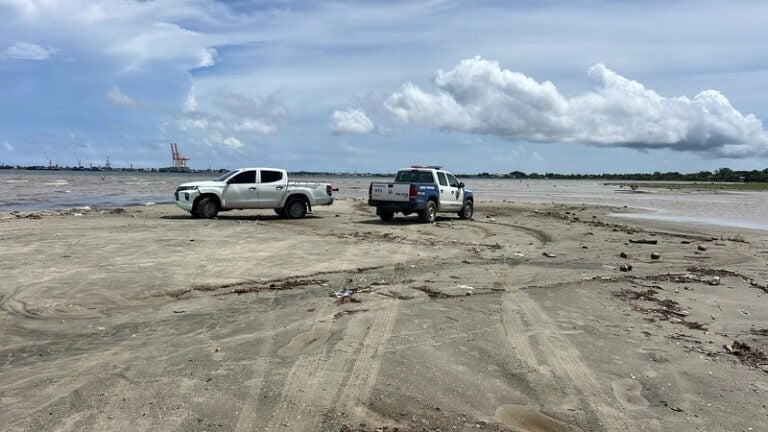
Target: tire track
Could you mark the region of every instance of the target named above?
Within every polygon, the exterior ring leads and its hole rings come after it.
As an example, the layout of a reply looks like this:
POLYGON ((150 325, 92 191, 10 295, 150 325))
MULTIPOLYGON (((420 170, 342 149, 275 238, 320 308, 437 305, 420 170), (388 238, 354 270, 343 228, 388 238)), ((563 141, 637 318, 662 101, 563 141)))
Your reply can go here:
MULTIPOLYGON (((265 361, 251 366, 252 372, 250 379, 248 381, 244 381, 243 385, 248 387, 247 397, 242 404, 235 429, 238 432, 255 430, 257 425, 263 423, 258 416, 259 397, 262 391, 269 363, 268 359, 273 350, 273 338, 266 335, 264 343, 259 346, 257 354, 257 359, 265 361)), ((270 297, 269 307, 271 310, 275 300, 274 296, 270 297)), ((271 318, 265 326, 265 328, 270 328, 272 323, 271 318)))
POLYGON ((370 398, 374 386, 376 382, 386 348, 387 342, 392 335, 399 307, 397 301, 393 303, 378 313, 366 337, 362 342, 347 381, 337 398, 337 407, 345 411, 351 408, 356 416, 363 419, 367 416, 364 407, 370 398))
MULTIPOLYGON (((322 340, 322 348, 316 346, 312 348, 310 352, 300 356, 293 364, 287 375, 286 381, 283 386, 279 405, 275 410, 266 430, 310 431, 319 429, 321 425, 321 416, 324 410, 322 406, 317 399, 319 386, 325 375, 323 369, 328 364, 327 359, 328 344, 322 340)), ((331 316, 325 316, 323 322, 318 322, 309 332, 315 335, 329 335, 333 320, 331 316)))
POLYGON ((625 418, 614 406, 613 400, 603 392, 594 374, 584 362, 575 346, 559 332, 554 323, 538 305, 524 290, 512 290, 506 282, 509 276, 500 271, 494 271, 500 285, 508 290, 505 294, 502 310, 502 321, 505 333, 511 335, 521 357, 538 371, 550 372, 553 376, 566 385, 574 387, 584 396, 584 400, 592 406, 595 414, 600 420, 604 430, 611 431, 619 431, 630 430, 625 418), (531 341, 535 341, 535 345, 540 351, 540 359, 536 356, 531 341))
MULTIPOLYGON (((339 410, 347 411, 361 400, 367 400, 372 392, 386 345, 394 327, 398 302, 387 300, 372 318, 370 314, 359 315, 349 320, 338 343, 330 345, 325 338, 314 343, 314 338, 330 334, 335 321, 327 313, 316 316, 316 324, 303 335, 307 335, 308 352, 300 353, 288 372, 280 393, 280 399, 268 422, 264 419, 259 426, 265 430, 302 431, 317 431, 323 429, 323 415, 339 410)), ((394 265, 392 283, 405 280, 406 267, 401 261, 394 265)), ((253 421, 241 421, 236 430, 241 431, 256 429, 253 421)), ((278 350, 278 354, 290 354, 287 346, 278 350)))

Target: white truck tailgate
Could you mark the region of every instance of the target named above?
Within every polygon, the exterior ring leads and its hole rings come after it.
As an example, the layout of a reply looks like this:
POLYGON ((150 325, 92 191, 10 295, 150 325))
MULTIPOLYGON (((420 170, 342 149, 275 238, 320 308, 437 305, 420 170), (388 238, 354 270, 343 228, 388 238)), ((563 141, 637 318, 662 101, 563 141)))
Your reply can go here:
POLYGON ((377 201, 388 201, 405 202, 409 201, 410 183, 378 183, 374 182, 371 186, 371 199, 377 201))

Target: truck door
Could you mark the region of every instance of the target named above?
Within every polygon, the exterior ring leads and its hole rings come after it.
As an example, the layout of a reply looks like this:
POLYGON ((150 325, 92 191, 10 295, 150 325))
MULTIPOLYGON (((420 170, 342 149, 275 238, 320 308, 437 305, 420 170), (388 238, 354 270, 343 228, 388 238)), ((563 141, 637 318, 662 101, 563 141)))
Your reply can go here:
POLYGON ((225 208, 235 209, 250 208, 256 204, 258 197, 258 193, 256 181, 256 170, 247 170, 236 175, 226 183, 228 183, 223 192, 223 204, 225 208))
POLYGON ((459 188, 459 182, 452 174, 446 173, 446 175, 448 182, 448 186, 450 203, 450 207, 446 207, 446 210, 452 210, 459 211, 463 205, 464 195, 463 188, 459 188))
POLYGON ((454 202, 454 197, 449 186, 447 178, 446 173, 437 171, 438 184, 440 196, 440 210, 449 210, 453 208, 454 202))
POLYGON ((258 208, 277 208, 286 192, 287 186, 287 179, 283 172, 274 170, 260 170, 260 177, 258 187, 258 208))

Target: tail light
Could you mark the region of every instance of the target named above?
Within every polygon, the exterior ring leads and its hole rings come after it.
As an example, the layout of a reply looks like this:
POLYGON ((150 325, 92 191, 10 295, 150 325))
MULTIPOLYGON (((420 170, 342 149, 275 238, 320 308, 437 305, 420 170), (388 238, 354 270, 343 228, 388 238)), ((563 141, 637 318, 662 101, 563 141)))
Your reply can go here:
POLYGON ((415 199, 417 196, 417 189, 415 185, 411 185, 410 187, 409 194, 409 199, 415 199))
POLYGON ((332 196, 332 184, 327 184, 326 187, 326 192, 328 196, 332 196))

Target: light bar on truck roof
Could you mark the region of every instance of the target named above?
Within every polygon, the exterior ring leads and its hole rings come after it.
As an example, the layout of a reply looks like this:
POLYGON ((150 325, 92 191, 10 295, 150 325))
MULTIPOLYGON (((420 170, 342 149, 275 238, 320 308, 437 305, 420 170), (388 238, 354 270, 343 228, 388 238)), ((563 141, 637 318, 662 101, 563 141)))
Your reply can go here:
POLYGON ((441 170, 442 168, 441 166, 437 166, 435 165, 431 166, 413 165, 412 164, 411 168, 424 168, 441 170))

